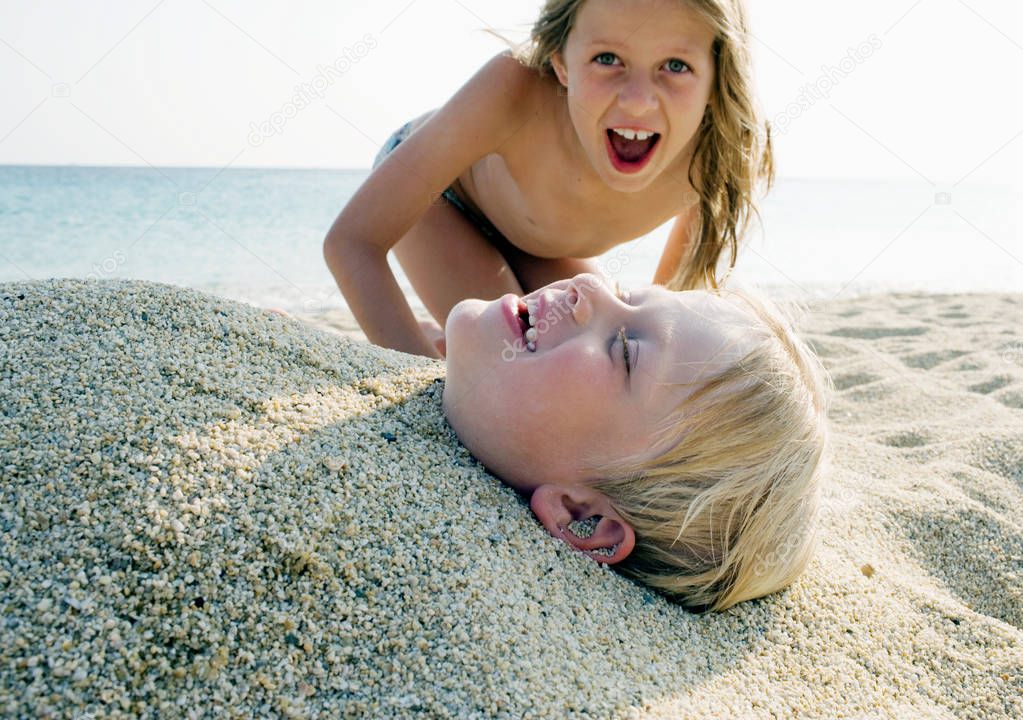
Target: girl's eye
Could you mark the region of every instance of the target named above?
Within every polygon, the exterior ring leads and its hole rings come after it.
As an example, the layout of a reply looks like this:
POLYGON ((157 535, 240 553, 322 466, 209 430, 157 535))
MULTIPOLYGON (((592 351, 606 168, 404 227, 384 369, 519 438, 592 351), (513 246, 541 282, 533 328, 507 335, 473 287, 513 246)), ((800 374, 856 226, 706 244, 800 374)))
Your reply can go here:
POLYGON ((594 57, 594 60, 598 61, 598 64, 604 65, 608 64, 599 62, 599 59, 603 57, 609 57, 613 58, 617 57, 612 53, 608 52, 603 52, 594 57))
POLYGON ((672 73, 681 74, 685 71, 690 71, 691 69, 685 62, 677 58, 674 58, 668 61, 667 65, 672 69, 672 73))

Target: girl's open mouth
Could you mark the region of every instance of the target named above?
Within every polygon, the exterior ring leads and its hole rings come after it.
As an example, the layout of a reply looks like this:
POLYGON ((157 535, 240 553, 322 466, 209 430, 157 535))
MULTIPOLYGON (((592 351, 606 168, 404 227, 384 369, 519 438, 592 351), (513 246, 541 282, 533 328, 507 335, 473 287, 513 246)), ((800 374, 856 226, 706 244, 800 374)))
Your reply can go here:
POLYGON ((611 162, 618 171, 629 174, 640 172, 652 156, 661 136, 657 133, 645 140, 629 140, 610 129, 606 129, 606 147, 611 162))

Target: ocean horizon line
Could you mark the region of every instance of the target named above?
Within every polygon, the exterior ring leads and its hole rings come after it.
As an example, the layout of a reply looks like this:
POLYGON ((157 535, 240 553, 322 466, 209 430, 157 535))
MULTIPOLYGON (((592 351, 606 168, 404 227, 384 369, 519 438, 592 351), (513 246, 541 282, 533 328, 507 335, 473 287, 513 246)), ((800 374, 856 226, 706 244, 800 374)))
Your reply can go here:
MULTIPOLYGON (((233 170, 252 171, 294 171, 360 173, 367 173, 371 171, 370 167, 306 166, 296 165, 256 165, 234 164, 227 166, 211 164, 207 165, 183 165, 66 163, 10 163, 0 161, 0 168, 68 168, 104 170, 111 169, 209 170, 228 172, 233 170)), ((961 179, 938 179, 928 182, 910 174, 898 177, 890 176, 837 176, 815 175, 776 175, 775 182, 881 183, 886 184, 929 184, 935 187, 953 186, 962 183, 961 179)), ((999 180, 990 179, 971 182, 972 186, 1007 188, 1020 187, 1017 180, 999 180)))

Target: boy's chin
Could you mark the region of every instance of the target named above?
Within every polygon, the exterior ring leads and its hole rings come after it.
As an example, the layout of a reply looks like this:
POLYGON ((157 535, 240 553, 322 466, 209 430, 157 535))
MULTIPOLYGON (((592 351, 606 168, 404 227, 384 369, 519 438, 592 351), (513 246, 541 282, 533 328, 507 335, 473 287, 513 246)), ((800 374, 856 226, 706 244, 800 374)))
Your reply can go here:
POLYGON ((460 311, 459 306, 463 303, 458 303, 452 309, 447 316, 443 330, 445 341, 445 357, 444 357, 446 368, 450 371, 452 367, 452 361, 459 355, 460 339, 460 329, 458 319, 460 311))

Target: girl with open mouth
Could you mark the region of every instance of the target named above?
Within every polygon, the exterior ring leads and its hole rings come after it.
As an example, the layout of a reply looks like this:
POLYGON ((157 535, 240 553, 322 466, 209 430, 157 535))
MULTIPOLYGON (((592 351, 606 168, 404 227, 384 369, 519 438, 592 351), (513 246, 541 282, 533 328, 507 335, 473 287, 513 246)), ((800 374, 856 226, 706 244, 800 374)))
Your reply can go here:
POLYGON ((369 342, 412 353, 441 358, 446 348, 442 329, 453 306, 463 299, 527 295, 553 282, 600 271, 594 259, 671 221, 673 225, 652 282, 677 290, 717 286, 717 259, 727 248, 732 262, 755 206, 755 190, 773 180, 770 132, 754 102, 746 8, 741 0, 546 0, 526 45, 494 56, 443 105, 404 124, 381 147, 371 173, 337 217, 324 242, 324 259, 369 342), (387 263, 391 250, 435 323, 418 324, 387 263))

